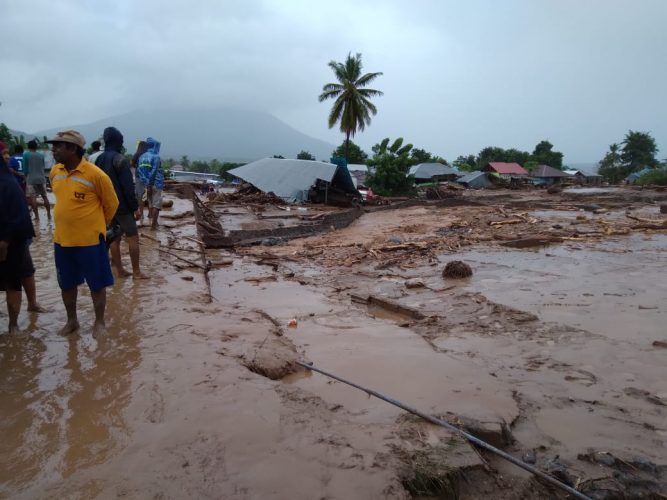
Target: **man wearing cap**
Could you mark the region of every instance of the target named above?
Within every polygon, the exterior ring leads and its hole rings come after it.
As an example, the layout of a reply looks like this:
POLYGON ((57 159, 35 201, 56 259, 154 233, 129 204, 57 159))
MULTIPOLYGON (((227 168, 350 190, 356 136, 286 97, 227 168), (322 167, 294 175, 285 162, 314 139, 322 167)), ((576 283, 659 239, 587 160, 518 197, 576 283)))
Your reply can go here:
POLYGON ((64 335, 72 333, 79 328, 76 307, 79 285, 86 281, 90 289, 95 313, 94 336, 105 331, 104 317, 106 302, 106 288, 114 283, 105 242, 106 228, 113 218, 119 203, 111 180, 101 169, 84 159, 85 140, 79 132, 65 129, 46 142, 51 143, 54 158, 57 163, 51 170, 49 178, 56 200, 53 215, 55 225, 54 234, 54 254, 58 280, 67 314, 67 322, 60 332, 64 335))

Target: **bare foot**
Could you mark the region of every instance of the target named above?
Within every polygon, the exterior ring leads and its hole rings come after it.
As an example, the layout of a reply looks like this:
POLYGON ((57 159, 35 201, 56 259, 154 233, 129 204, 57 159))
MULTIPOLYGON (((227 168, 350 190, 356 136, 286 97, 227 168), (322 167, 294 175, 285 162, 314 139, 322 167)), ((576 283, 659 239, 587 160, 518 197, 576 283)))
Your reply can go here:
POLYGON ((43 308, 43 307, 36 303, 35 304, 29 305, 28 305, 27 309, 29 312, 33 312, 42 313, 47 312, 47 309, 43 308))
POLYGON ((134 280, 138 279, 141 280, 145 279, 149 279, 149 276, 146 275, 140 272, 133 272, 132 276, 134 280))
POLYGON ((59 335, 66 336, 71 334, 78 330, 80 326, 78 320, 72 320, 67 322, 63 328, 59 331, 59 335))
POLYGON ((8 334, 13 335, 19 334, 20 332, 20 330, 17 324, 13 325, 9 325, 8 330, 8 334))
POLYGON ((116 271, 119 277, 128 277, 132 274, 123 268, 117 268, 116 271))
POLYGON ((103 321, 101 322, 95 322, 94 326, 93 327, 92 334, 94 338, 97 338, 106 334, 107 332, 105 323, 103 321))

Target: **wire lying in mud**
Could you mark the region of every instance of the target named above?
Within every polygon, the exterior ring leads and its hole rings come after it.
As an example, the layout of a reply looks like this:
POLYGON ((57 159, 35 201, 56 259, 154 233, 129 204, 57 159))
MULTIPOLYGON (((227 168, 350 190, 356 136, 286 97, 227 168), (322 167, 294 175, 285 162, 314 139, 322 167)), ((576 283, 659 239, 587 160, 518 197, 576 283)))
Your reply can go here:
POLYGON ((555 486, 578 498, 585 500, 592 500, 591 498, 544 472, 491 445, 445 421, 424 413, 399 401, 367 388, 320 369, 314 366, 297 360, 296 364, 310 370, 317 372, 363 391, 370 395, 382 400, 420 417, 432 423, 446 428, 462 436, 470 442, 489 451, 523 469, 537 476, 555 486))

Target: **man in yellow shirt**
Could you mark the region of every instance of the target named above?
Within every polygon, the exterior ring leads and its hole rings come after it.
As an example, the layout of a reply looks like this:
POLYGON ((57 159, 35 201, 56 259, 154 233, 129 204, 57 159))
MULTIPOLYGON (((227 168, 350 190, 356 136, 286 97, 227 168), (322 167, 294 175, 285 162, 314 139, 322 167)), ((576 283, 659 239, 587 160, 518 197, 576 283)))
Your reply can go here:
POLYGON ((94 336, 105 331, 104 317, 106 302, 106 287, 114 284, 105 242, 106 228, 114 216, 119 203, 111 180, 103 171, 83 158, 85 140, 79 132, 65 129, 46 142, 51 143, 54 159, 58 162, 51 170, 49 178, 56 200, 53 216, 55 225, 54 234, 54 253, 58 280, 67 314, 67 323, 59 332, 64 335, 72 333, 79 328, 76 307, 79 285, 86 281, 90 289, 95 313, 94 336))

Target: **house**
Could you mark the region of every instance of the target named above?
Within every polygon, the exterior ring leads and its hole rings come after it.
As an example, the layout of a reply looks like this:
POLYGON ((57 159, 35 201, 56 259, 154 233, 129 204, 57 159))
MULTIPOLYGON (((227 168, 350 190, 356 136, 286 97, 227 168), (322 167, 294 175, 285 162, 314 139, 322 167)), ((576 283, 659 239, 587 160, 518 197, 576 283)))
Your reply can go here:
POLYGON ((577 184, 597 185, 601 185, 602 181, 602 176, 598 174, 594 174, 588 173, 582 170, 576 169, 565 169, 564 172, 571 176, 573 181, 577 184))
POLYGON ((414 177, 416 183, 420 183, 431 182, 435 180, 455 180, 462 173, 457 169, 441 163, 421 163, 411 167, 407 175, 414 177))
POLYGON ((230 170, 227 172, 251 184, 260 190, 267 193, 271 192, 287 201, 296 202, 307 201, 323 201, 327 203, 335 201, 341 203, 350 198, 360 197, 347 168, 319 161, 265 158, 230 170))
POLYGON ((475 171, 464 175, 458 178, 456 182, 461 184, 469 188, 474 189, 481 189, 486 188, 492 186, 492 183, 489 178, 487 173, 479 171, 475 171))
POLYGON ((638 181, 640 177, 646 173, 651 172, 653 169, 650 167, 644 167, 643 169, 635 172, 630 173, 624 180, 625 183, 630 184, 634 184, 638 181))
POLYGON ((535 169, 530 172, 530 176, 534 179, 536 184, 550 185, 554 184, 558 184, 565 179, 571 178, 572 176, 561 170, 545 165, 538 165, 535 169))
POLYGON ((484 172, 494 173, 498 174, 502 178, 509 179, 519 177, 527 177, 530 173, 517 163, 495 162, 489 162, 483 169, 484 172))

